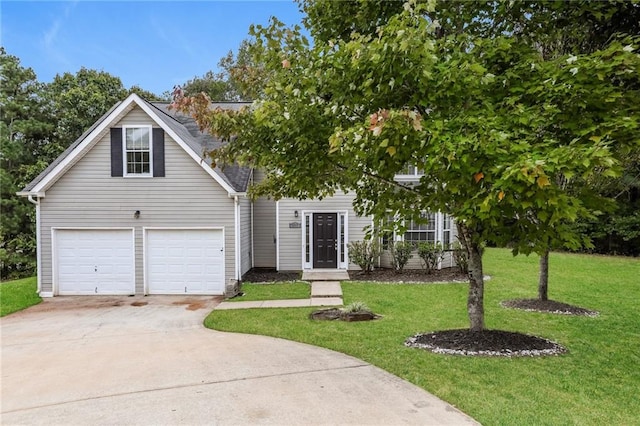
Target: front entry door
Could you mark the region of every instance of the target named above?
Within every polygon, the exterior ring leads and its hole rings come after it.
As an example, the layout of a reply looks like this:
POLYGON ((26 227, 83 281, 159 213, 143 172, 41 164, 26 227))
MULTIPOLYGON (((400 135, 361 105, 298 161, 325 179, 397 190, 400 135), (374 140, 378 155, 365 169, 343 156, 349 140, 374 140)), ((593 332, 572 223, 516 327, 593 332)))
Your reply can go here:
POLYGON ((313 268, 330 268, 337 269, 337 213, 313 213, 313 237, 314 241, 313 252, 313 268))

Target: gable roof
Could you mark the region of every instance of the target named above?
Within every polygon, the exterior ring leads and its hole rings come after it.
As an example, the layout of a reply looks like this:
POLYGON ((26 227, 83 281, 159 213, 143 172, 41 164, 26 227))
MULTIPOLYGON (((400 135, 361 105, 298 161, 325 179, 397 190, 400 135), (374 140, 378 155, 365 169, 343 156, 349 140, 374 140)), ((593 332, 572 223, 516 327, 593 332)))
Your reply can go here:
MULTIPOLYGON (((237 195, 246 192, 251 174, 251 168, 236 165, 212 168, 210 162, 206 157, 206 152, 221 147, 223 143, 211 135, 200 131, 194 119, 187 115, 168 109, 169 103, 149 103, 136 94, 132 94, 123 101, 116 104, 75 141, 41 173, 18 194, 24 196, 31 195, 44 196, 45 191, 52 185, 91 148, 109 130, 109 126, 118 121, 137 105, 142 109, 161 127, 215 180, 230 194, 237 195)), ((248 103, 220 103, 212 105, 224 108, 239 109, 248 103)))

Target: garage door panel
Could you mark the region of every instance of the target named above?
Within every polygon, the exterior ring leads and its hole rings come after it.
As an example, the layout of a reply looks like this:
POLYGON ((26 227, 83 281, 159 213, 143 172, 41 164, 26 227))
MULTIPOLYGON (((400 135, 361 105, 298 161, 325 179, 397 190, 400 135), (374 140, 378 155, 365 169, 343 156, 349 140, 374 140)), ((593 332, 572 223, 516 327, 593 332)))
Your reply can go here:
POLYGON ((134 271, 134 251, 132 230, 106 230, 84 229, 82 230, 57 230, 55 234, 55 250, 57 273, 57 289, 59 295, 107 294, 135 294, 134 271))
POLYGON ((148 230, 146 237, 146 248, 147 266, 146 275, 149 294, 224 294, 224 272, 222 266, 225 254, 221 251, 223 231, 198 229, 192 230, 164 230, 148 230))

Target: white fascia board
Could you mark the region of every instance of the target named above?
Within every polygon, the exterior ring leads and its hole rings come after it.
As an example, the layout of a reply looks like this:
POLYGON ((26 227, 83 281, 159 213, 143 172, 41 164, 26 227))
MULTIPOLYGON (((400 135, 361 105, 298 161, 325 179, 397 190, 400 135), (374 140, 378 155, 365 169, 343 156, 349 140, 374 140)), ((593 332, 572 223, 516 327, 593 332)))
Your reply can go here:
POLYGON ((178 145, 182 148, 221 186, 231 195, 235 195, 238 193, 218 175, 213 169, 158 117, 157 113, 150 108, 137 94, 133 93, 120 103, 102 123, 98 126, 77 146, 75 150, 62 161, 29 192, 20 194, 43 196, 45 191, 52 183, 56 181, 59 175, 64 172, 69 165, 74 163, 79 155, 88 147, 92 145, 100 134, 111 125, 114 120, 134 103, 149 115, 165 132, 171 136, 178 145))
POLYGON ((88 135, 85 138, 75 149, 40 181, 29 193, 32 195, 35 193, 44 193, 47 188, 63 173, 70 164, 73 164, 79 155, 96 140, 99 135, 111 124, 113 120, 125 111, 134 101, 134 93, 117 106, 107 118, 88 135))

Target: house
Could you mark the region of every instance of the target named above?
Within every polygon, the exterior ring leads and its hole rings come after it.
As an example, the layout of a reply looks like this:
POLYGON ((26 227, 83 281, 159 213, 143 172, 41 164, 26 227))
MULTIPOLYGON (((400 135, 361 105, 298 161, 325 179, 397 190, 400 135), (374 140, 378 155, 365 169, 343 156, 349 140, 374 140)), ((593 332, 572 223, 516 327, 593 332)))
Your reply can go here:
MULTIPOLYGON (((371 217, 360 217, 353 212, 351 195, 342 193, 322 200, 273 200, 262 198, 253 201, 246 196, 249 186, 263 177, 260 171, 238 166, 212 167, 204 152, 220 146, 221 142, 200 130, 192 118, 168 109, 167 103, 150 103, 133 93, 104 115, 19 194, 35 204, 37 221, 38 291, 41 296, 111 294, 233 294, 243 275, 253 267, 272 268, 282 271, 325 268, 334 269, 358 269, 349 261, 348 242, 364 239, 364 228, 373 223, 371 217)), ((450 219, 437 212, 429 224, 412 226, 404 237, 413 240, 452 241, 454 237, 450 219)), ((242 108, 242 103, 219 104, 224 108, 242 108)), ((414 179, 418 171, 414 170, 399 179, 414 179)), ((388 259, 383 257, 381 266, 388 266, 388 259)))

